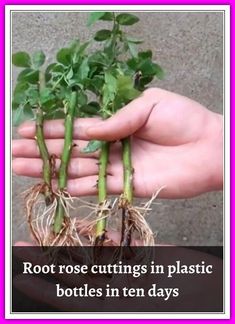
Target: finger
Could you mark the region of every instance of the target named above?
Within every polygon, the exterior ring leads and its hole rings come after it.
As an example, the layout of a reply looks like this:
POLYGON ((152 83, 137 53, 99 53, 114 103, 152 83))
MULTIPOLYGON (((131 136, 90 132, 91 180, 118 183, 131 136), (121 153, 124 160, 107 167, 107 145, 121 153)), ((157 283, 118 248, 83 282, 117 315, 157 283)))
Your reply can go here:
POLYGON ((14 245, 14 246, 19 247, 30 247, 35 246, 35 244, 30 242, 21 241, 17 241, 14 245))
MULTIPOLYGON (((89 176, 98 174, 98 164, 96 159, 90 158, 73 158, 70 162, 68 168, 68 177, 72 178, 76 178, 89 176)), ((25 176, 29 177, 42 178, 43 166, 43 160, 35 158, 29 159, 21 158, 17 158, 13 160, 13 172, 18 175, 25 176)), ((55 163, 56 172, 58 172, 60 167, 60 160, 56 158, 55 163)), ((111 165, 110 168, 111 170, 111 165)))
MULTIPOLYGON (((98 191, 97 190, 97 182, 98 178, 97 174, 92 176, 88 176, 77 179, 69 179, 67 185, 67 189, 71 196, 87 196, 96 195, 98 191)), ((108 175, 106 179, 107 179, 107 192, 110 194, 119 194, 121 193, 122 185, 122 179, 118 177, 118 178, 115 177, 111 175, 108 175)), ((53 180, 53 187, 56 191, 57 186, 57 182, 53 180)))
MULTIPOLYGON (((12 153, 14 157, 35 158, 39 158, 40 154, 39 149, 35 140, 31 139, 19 139, 13 141, 12 149, 12 153)), ((72 157, 98 157, 99 153, 98 151, 93 153, 82 153, 82 150, 87 146, 88 142, 89 141, 78 140, 74 140, 73 142, 74 146, 72 150, 72 157)), ((46 145, 48 149, 49 154, 52 155, 52 154, 59 157, 62 153, 64 144, 64 140, 62 139, 48 139, 50 140, 46 140, 46 145)))
MULTIPOLYGON (((50 139, 56 139, 60 138, 63 139, 64 137, 64 120, 51 120, 49 121, 45 121, 43 127, 44 134, 45 138, 50 139)), ((100 118, 82 118, 80 119, 75 119, 73 127, 73 134, 74 139, 89 140, 86 131, 88 127, 95 123, 100 122, 100 118)), ((35 136, 36 130, 36 126, 35 122, 31 121, 28 121, 19 126, 18 131, 19 135, 25 138, 34 138, 35 136)))
POLYGON ((117 113, 107 120, 98 122, 88 127, 86 132, 89 138, 93 139, 97 139, 111 141, 118 140, 124 138, 133 134, 142 127, 148 120, 153 109, 157 104, 160 99, 161 93, 162 93, 160 89, 155 89, 154 97, 152 92, 148 91, 144 92, 143 95, 134 100, 126 106, 117 112, 117 113))

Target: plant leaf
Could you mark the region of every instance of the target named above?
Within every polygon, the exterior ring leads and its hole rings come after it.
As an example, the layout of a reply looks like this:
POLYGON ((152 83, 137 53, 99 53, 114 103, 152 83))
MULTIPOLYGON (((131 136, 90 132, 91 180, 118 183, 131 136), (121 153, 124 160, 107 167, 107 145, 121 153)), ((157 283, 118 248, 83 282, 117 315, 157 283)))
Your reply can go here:
POLYGON ((136 89, 134 87, 134 82, 132 77, 130 76, 122 75, 124 76, 119 76, 117 79, 117 91, 118 97, 123 99, 124 103, 126 103, 126 101, 129 101, 134 99, 140 95, 140 92, 136 89))
POLYGON ((21 104, 25 101, 27 95, 26 92, 29 87, 29 84, 23 81, 24 82, 18 82, 16 85, 15 90, 14 88, 13 99, 14 103, 21 104))
POLYGON ((161 66, 155 63, 153 63, 154 70, 155 74, 158 79, 163 80, 165 76, 164 70, 161 68, 161 66))
POLYGON ((102 145, 102 141, 96 140, 93 140, 89 141, 89 142, 86 147, 81 150, 82 153, 91 153, 95 152, 100 149, 102 145))
POLYGON ((32 106, 37 106, 39 103, 39 93, 38 89, 36 89, 32 87, 30 87, 27 91, 27 95, 29 104, 32 106))
POLYGON ((88 58, 85 58, 82 62, 79 68, 76 76, 80 81, 85 79, 88 75, 89 71, 88 58))
POLYGON ((66 76, 67 80, 70 80, 73 76, 73 71, 72 67, 71 67, 68 72, 66 76))
POLYGON ((95 40, 98 41, 103 41, 108 39, 108 37, 109 39, 111 35, 111 31, 110 30, 102 29, 104 30, 100 30, 97 32, 96 33, 94 37, 95 40))
POLYGON ((148 58, 152 59, 152 51, 150 50, 146 50, 148 51, 142 51, 138 53, 138 57, 142 60, 148 59, 148 58))
POLYGON ((13 111, 12 119, 13 125, 14 126, 18 126, 23 122, 27 120, 32 120, 34 118, 34 114, 32 109, 29 105, 23 106, 25 105, 20 105, 17 109, 13 111))
POLYGON ((87 99, 88 101, 87 95, 83 92, 81 91, 78 93, 78 97, 77 102, 79 106, 83 106, 87 104, 87 99))
POLYGON ((32 57, 32 62, 35 69, 37 69, 43 65, 45 61, 45 56, 44 52, 40 50, 40 51, 35 52, 32 57))
POLYGON ((99 112, 100 108, 100 104, 99 106, 98 102, 89 102, 89 103, 81 107, 80 110, 85 116, 97 116, 99 112))
POLYGON ((46 88, 44 88, 40 93, 40 102, 43 106, 44 105, 49 101, 53 100, 55 97, 51 90, 52 89, 46 88))
POLYGON ((135 44, 139 44, 143 43, 143 40, 138 39, 128 36, 126 38, 128 42, 135 44))
POLYGON ((99 12, 94 12, 90 13, 89 17, 88 18, 87 26, 90 26, 100 19, 100 18, 106 14, 106 12, 105 12, 97 11, 99 12))
POLYGON ((29 83, 34 84, 38 83, 39 79, 39 71, 37 70, 29 69, 31 68, 27 68, 23 70, 18 76, 17 81, 24 81, 29 83))
POLYGON ((131 14, 125 13, 121 13, 123 14, 119 14, 116 18, 117 22, 121 25, 132 25, 138 22, 139 20, 140 19, 136 16, 131 14))
POLYGON ((137 52, 136 47, 134 43, 128 42, 127 45, 128 43, 128 47, 130 52, 133 57, 137 57, 137 52))
POLYGON ((99 18, 99 20, 107 21, 111 21, 114 20, 114 14, 111 12, 105 12, 104 15, 99 18))
POLYGON ((29 54, 26 52, 18 52, 12 55, 12 61, 13 65, 17 66, 18 67, 31 67, 31 60, 29 54))
POLYGON ((51 110, 47 111, 44 115, 44 119, 48 120, 55 119, 64 119, 65 115, 65 114, 64 110, 58 109, 54 110, 51 110))
POLYGON ((116 92, 117 88, 117 80, 112 74, 107 71, 106 73, 105 71, 105 82, 107 85, 111 93, 112 92, 116 92))
POLYGON ((70 65, 71 63, 71 56, 72 52, 70 48, 63 48, 59 50, 56 56, 58 62, 66 66, 70 65))

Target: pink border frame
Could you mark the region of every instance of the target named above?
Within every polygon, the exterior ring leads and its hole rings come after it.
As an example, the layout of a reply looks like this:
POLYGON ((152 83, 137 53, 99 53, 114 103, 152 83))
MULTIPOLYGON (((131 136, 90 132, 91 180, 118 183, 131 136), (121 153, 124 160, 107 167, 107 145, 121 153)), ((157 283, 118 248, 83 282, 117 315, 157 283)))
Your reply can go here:
MULTIPOLYGON (((231 15, 231 65, 231 105, 233 101, 233 85, 232 80, 233 66, 232 62, 233 46, 232 38, 234 33, 234 28, 235 24, 232 19, 233 15, 233 1, 229 1, 209 0, 205 1, 201 0, 196 1, 194 0, 168 0, 164 1, 150 0, 131 0, 127 1, 123 0, 103 0, 97 1, 87 0, 81 1, 71 0, 67 1, 59 0, 38 0, 34 1, 26 0, 16 0, 10 1, 4 0, 0 1, 0 20, 1 24, 0 45, 0 53, 1 57, 0 64, 0 80, 1 102, 2 106, 0 118, 1 122, 0 135, 0 148, 5 146, 4 140, 5 136, 4 127, 5 114, 4 110, 5 104, 5 57, 5 5, 80 5, 92 5, 96 4, 99 5, 106 4, 135 5, 139 4, 148 5, 201 5, 230 5, 231 15)), ((231 217, 231 297, 231 316, 229 321, 233 321, 233 315, 235 308, 235 303, 233 308, 233 300, 235 285, 232 271, 234 267, 235 262, 232 258, 232 254, 235 240, 233 238, 232 233, 235 228, 233 219, 231 217)), ((6 321, 5 318, 5 298, 4 293, 5 289, 4 274, 3 270, 0 280, 0 289, 2 293, 0 297, 0 317, 1 323, 6 321)), ((5 164, 3 151, 2 151, 0 160, 1 166, 0 180, 1 186, 0 185, 1 201, 1 210, 4 211, 4 200, 5 192, 4 183, 5 164)), ((155 320, 103 320, 79 320, 79 322, 85 322, 94 321, 102 323, 104 321, 119 323, 123 322, 144 321, 157 321, 155 320)), ((232 153, 232 149, 234 134, 232 131, 232 125, 235 118, 235 114, 233 111, 231 106, 231 161, 231 167, 232 167, 234 161, 234 157, 232 153)), ((28 322, 26 323, 35 322, 39 323, 47 321, 58 321, 66 323, 68 319, 61 320, 55 319, 57 320, 16 320, 20 323, 28 322)), ((231 215, 233 214, 234 203, 233 202, 233 173, 231 168, 231 215)), ((1 269, 4 269, 4 259, 5 253, 3 243, 0 251, 1 257, 0 261, 1 269)), ((0 229, 1 237, 5 238, 5 225, 4 220, 0 224, 0 229)), ((160 323, 166 323, 172 321, 182 321, 181 319, 177 320, 172 320, 156 320, 160 323)), ((199 322, 206 322, 212 320, 188 320, 186 321, 195 323, 199 322)), ((221 320, 222 322, 226 321, 227 324, 229 320, 221 320)))

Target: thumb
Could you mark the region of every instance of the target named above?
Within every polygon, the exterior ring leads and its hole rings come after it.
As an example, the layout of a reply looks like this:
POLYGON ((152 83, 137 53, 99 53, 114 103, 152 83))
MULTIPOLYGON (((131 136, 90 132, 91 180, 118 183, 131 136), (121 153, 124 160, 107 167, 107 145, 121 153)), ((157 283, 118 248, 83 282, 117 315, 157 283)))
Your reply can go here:
POLYGON ((88 127, 86 131, 87 136, 91 139, 103 140, 108 141, 113 141, 118 140, 124 138, 133 134, 141 128, 147 121, 150 115, 153 108, 157 103, 156 101, 157 95, 152 96, 154 91, 154 95, 157 89, 150 89, 145 91, 141 96, 131 102, 119 111, 114 115, 108 119, 100 122, 93 126, 88 127))

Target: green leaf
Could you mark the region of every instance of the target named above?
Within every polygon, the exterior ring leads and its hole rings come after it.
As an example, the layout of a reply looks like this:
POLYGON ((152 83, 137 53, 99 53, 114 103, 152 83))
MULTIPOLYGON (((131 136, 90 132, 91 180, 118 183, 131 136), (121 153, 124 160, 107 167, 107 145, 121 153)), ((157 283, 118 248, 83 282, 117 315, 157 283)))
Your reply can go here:
POLYGON ((83 92, 81 91, 78 93, 78 97, 77 102, 79 106, 83 106, 87 104, 87 99, 88 101, 87 95, 83 92))
POLYGON ((104 15, 99 18, 99 20, 107 21, 111 21, 114 20, 114 16, 113 12, 105 12, 104 15))
POLYGON ((130 67, 133 71, 137 71, 139 66, 139 60, 136 58, 132 58, 128 60, 127 63, 128 67, 130 67))
POLYGON ((134 43, 128 42, 128 47, 130 52, 133 57, 137 57, 137 52, 136 47, 134 43))
POLYGON ((45 61, 45 56, 44 52, 40 50, 40 51, 35 52, 32 57, 32 62, 35 69, 37 69, 43 65, 45 61))
POLYGON ((46 81, 49 81, 51 79, 52 75, 53 69, 57 64, 58 63, 53 63, 49 65, 48 65, 45 71, 45 75, 46 81))
POLYGON ((102 145, 102 141, 96 140, 93 140, 89 141, 89 142, 86 147, 81 150, 82 153, 91 153, 95 152, 100 149, 102 145))
POLYGON ((138 22, 139 20, 140 19, 136 16, 131 14, 125 13, 121 13, 123 14, 119 14, 116 18, 117 22, 121 25, 132 25, 138 22))
POLYGON ((99 95, 102 90, 102 88, 104 84, 104 80, 102 76, 95 76, 91 79, 87 79, 85 83, 85 87, 89 90, 97 95, 99 95))
POLYGON ((66 76, 67 80, 68 80, 72 79, 73 75, 73 70, 74 69, 70 68, 66 76))
POLYGON ((70 48, 72 52, 77 52, 79 50, 80 46, 80 40, 78 39, 76 39, 72 41, 69 47, 70 48))
POLYGON ((12 110, 16 110, 19 106, 19 103, 18 103, 13 100, 12 103, 11 108, 12 106, 12 110))
POLYGON ((39 93, 38 89, 37 89, 30 87, 27 91, 27 95, 29 104, 32 106, 37 106, 39 103, 39 93))
POLYGON ((28 69, 24 69, 18 76, 17 81, 23 81, 33 84, 35 84, 39 82, 39 71, 27 68, 28 69))
POLYGON ((97 66, 99 64, 104 66, 108 66, 109 65, 109 61, 110 61, 109 57, 103 52, 97 51, 99 52, 96 52, 90 56, 88 60, 91 65, 95 65, 97 66))
POLYGON ((13 126, 18 126, 23 122, 27 120, 32 120, 34 118, 34 114, 32 108, 28 105, 25 106, 21 105, 15 111, 14 109, 12 117, 13 126))
POLYGON ((88 41, 82 44, 81 45, 79 48, 78 53, 81 55, 83 55, 86 49, 90 44, 90 42, 88 41))
POLYGON ((156 74, 156 68, 155 64, 150 60, 152 59, 147 59, 143 61, 139 64, 138 69, 139 70, 141 71, 143 76, 151 76, 156 74))
POLYGON ((100 30, 97 32, 96 33, 94 37, 95 40, 98 41, 103 41, 108 39, 108 37, 109 39, 111 35, 111 31, 110 30, 102 29, 104 30, 100 30))
POLYGON ((143 42, 143 40, 141 40, 128 36, 127 35, 126 39, 129 43, 138 44, 144 43, 143 42))
POLYGON ((72 52, 70 48, 63 48, 59 50, 56 56, 58 62, 66 66, 70 65, 71 63, 71 56, 72 52))
POLYGON ((29 84, 23 81, 17 83, 13 93, 13 99, 14 103, 21 104, 24 102, 27 96, 26 92, 29 87, 29 84))
POLYGON ((118 75, 117 82, 117 86, 119 92, 122 89, 132 88, 134 83, 132 78, 130 76, 120 75, 119 77, 118 75))
POLYGON ((108 87, 111 92, 116 92, 117 88, 117 80, 111 73, 107 72, 105 72, 105 83, 106 83, 108 87))
POLYGON ((163 80, 165 75, 164 71, 161 67, 161 66, 155 63, 153 63, 155 77, 156 76, 158 79, 163 80))
POLYGON ((88 58, 85 58, 82 62, 78 70, 76 77, 80 80, 81 80, 85 79, 88 75, 89 71, 88 58))
POLYGON ((100 105, 96 102, 89 102, 89 103, 81 107, 80 110, 85 116, 97 116, 99 112, 100 108, 100 105))
POLYGON ((31 67, 31 60, 29 54, 26 52, 18 52, 12 55, 12 61, 13 65, 17 66, 18 67, 31 67))
POLYGON ((119 76, 117 80, 117 91, 118 97, 123 99, 123 100, 125 104, 126 102, 134 99, 140 95, 140 92, 136 89, 134 87, 134 82, 132 77, 130 76, 119 76))
POLYGON ((142 51, 138 53, 138 57, 142 60, 144 60, 150 58, 151 60, 152 56, 152 51, 150 50, 146 50, 148 51, 142 51))
POLYGON ((48 88, 44 88, 40 93, 40 102, 43 106, 44 105, 49 101, 54 100, 55 97, 53 93, 52 94, 52 90, 48 88))
POLYGON ((90 13, 90 14, 88 18, 87 25, 88 26, 90 26, 100 19, 103 15, 104 17, 105 12, 94 12, 90 13))
POLYGON ((45 113, 44 118, 44 119, 48 120, 55 119, 63 119, 65 118, 65 114, 64 110, 58 109, 56 110, 50 110, 45 113))
POLYGON ((151 76, 144 76, 146 77, 141 77, 139 81, 139 84, 138 89, 142 91, 146 88, 146 85, 150 83, 153 79, 155 77, 151 76))
POLYGON ((89 46, 90 42, 86 42, 82 44, 81 45, 80 40, 74 40, 70 47, 71 51, 71 60, 73 64, 80 63, 80 62, 82 58, 85 54, 85 51, 88 46, 89 46))
POLYGON ((51 71, 56 74, 63 74, 66 70, 67 68, 61 64, 57 64, 57 62, 53 67, 51 71))
POLYGON ((90 13, 89 17, 88 18, 87 26, 90 26, 96 22, 96 21, 101 20, 113 20, 113 14, 110 12, 102 12, 98 11, 100 12, 94 12, 90 13))

